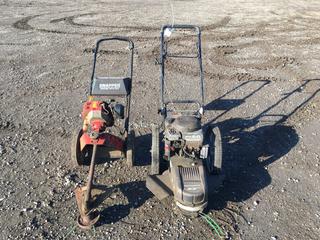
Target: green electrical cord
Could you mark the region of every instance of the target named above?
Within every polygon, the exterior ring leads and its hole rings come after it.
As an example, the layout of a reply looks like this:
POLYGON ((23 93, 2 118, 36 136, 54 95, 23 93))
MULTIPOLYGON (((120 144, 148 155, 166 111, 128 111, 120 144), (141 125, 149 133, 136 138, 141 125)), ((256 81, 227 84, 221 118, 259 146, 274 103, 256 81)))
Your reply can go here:
POLYGON ((94 225, 93 228, 94 236, 96 236, 96 229, 94 225))
POLYGON ((223 231, 217 223, 208 215, 201 213, 200 212, 200 216, 210 225, 217 235, 221 238, 223 238, 224 233, 223 231))
POLYGON ((73 226, 68 233, 64 236, 63 235, 63 239, 67 239, 68 236, 75 230, 77 226, 73 226))
POLYGON ((211 222, 214 223, 214 224, 217 228, 221 235, 222 234, 223 236, 224 232, 223 231, 220 227, 214 220, 215 219, 213 219, 208 215, 206 215, 208 219, 210 219, 211 222))

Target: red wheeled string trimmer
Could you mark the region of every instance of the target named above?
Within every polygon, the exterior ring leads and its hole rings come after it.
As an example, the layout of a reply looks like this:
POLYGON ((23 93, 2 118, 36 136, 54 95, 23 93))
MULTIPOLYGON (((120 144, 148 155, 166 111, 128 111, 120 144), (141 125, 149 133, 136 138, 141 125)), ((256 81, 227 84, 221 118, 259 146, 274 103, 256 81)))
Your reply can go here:
POLYGON ((159 112, 163 118, 163 123, 159 126, 153 126, 152 131, 152 150, 151 175, 147 177, 146 183, 147 187, 157 198, 161 200, 173 194, 175 203, 182 212, 187 215, 196 216, 205 209, 208 203, 208 196, 210 192, 220 186, 223 178, 221 173, 222 167, 222 154, 221 135, 218 127, 206 127, 202 125, 201 120, 203 114, 204 94, 201 48, 201 35, 200 28, 196 26, 186 25, 162 26, 161 37, 160 57, 161 73, 160 81, 161 91, 161 105, 159 112), (172 99, 166 100, 164 95, 165 81, 165 63, 167 58, 196 58, 199 64, 200 86, 201 102, 193 99, 184 100, 178 99, 172 99), (196 56, 181 55, 171 54, 167 52, 168 46, 168 38, 165 33, 174 31, 172 30, 191 31, 196 33, 197 39, 196 46, 197 52, 196 56), (185 105, 188 109, 178 110, 173 106, 185 105), (164 149, 160 149, 160 140, 164 142, 164 149), (191 105, 198 105, 197 110, 192 110, 191 105), (164 139, 158 139, 161 131, 164 139), (161 169, 163 165, 166 169, 161 169))
POLYGON ((120 158, 125 157, 129 166, 133 166, 134 162, 134 131, 129 129, 130 98, 131 94, 133 66, 133 53, 134 45, 132 41, 127 38, 121 37, 106 37, 98 40, 95 47, 92 76, 91 79, 89 99, 84 103, 82 112, 83 126, 81 130, 74 133, 71 151, 72 161, 78 165, 90 165, 88 180, 86 186, 80 186, 76 188, 75 193, 80 215, 78 218, 78 226, 84 229, 90 229, 98 220, 100 215, 98 211, 92 208, 93 201, 92 196, 93 180, 95 165, 97 161, 97 157, 102 155, 105 159, 110 158, 120 158), (129 42, 130 58, 128 76, 124 77, 100 77, 96 76, 96 68, 97 56, 99 52, 99 47, 101 43, 108 41, 114 41, 129 42), (119 130, 117 135, 111 132, 114 126, 119 130), (120 98, 125 99, 125 105, 116 100, 120 98))

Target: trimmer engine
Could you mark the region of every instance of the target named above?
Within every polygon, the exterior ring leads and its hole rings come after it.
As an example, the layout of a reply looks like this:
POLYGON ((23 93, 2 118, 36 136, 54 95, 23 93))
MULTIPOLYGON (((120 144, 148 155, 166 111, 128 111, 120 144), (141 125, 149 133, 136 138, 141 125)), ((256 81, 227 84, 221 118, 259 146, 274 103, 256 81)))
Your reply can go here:
POLYGON ((171 151, 175 152, 181 155, 185 155, 193 158, 200 157, 200 152, 203 145, 204 136, 203 131, 199 125, 198 127, 198 120, 200 124, 200 120, 195 117, 191 116, 182 116, 175 118, 169 118, 165 123, 165 130, 164 134, 165 138, 165 152, 164 157, 168 159, 171 151), (187 123, 189 119, 190 126, 193 121, 194 127, 185 127, 181 124, 187 123))
POLYGON ((104 132, 107 127, 112 127, 114 124, 114 119, 111 108, 110 107, 106 102, 98 101, 88 101, 83 105, 83 110, 81 115, 83 120, 83 131, 88 133, 88 134, 92 139, 96 139, 99 135, 100 133, 104 132))
POLYGON ((114 126, 116 118, 122 119, 124 116, 124 106, 118 103, 113 106, 111 101, 107 102, 103 101, 95 101, 90 99, 84 103, 83 108, 81 115, 83 120, 82 135, 80 138, 80 147, 83 163, 90 161, 90 158, 86 157, 89 150, 91 153, 92 144, 96 144, 102 146, 107 146, 119 151, 123 151, 123 146, 124 144, 122 139, 106 132, 107 128, 114 126))

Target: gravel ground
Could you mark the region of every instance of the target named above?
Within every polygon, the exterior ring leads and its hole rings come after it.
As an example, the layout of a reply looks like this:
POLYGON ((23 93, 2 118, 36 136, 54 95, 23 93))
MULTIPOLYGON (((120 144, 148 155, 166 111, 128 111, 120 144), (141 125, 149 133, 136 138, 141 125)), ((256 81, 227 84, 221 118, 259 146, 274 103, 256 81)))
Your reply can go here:
MULTIPOLYGON (((150 125, 159 121, 156 111, 159 94, 159 66, 154 64, 159 52, 159 34, 161 25, 173 22, 201 25, 203 32, 203 58, 206 88, 206 124, 216 124, 221 128, 223 141, 224 167, 227 175, 225 183, 210 199, 208 214, 217 221, 224 231, 226 239, 320 239, 320 173, 319 125, 320 107, 319 94, 320 86, 319 67, 320 61, 319 0, 265 0, 248 1, 242 0, 190 1, 186 0, 164 1, 68 1, 56 0, 22 1, 0 0, 0 166, 0 239, 219 239, 201 218, 189 219, 172 210, 170 199, 160 203, 146 188, 145 183, 150 163, 150 125), (71 132, 81 126, 80 112, 88 90, 94 42, 101 34, 130 36, 135 42, 134 77, 131 123, 136 132, 138 149, 136 155, 137 165, 132 169, 127 168, 124 160, 113 161, 97 167, 96 182, 106 186, 107 196, 101 205, 102 219, 95 229, 85 232, 76 228, 77 209, 73 191, 77 183, 86 176, 87 169, 73 169, 70 160, 71 132)), ((168 66, 168 71, 184 89, 191 84, 181 84, 182 80, 195 76, 196 71, 192 64, 173 61, 168 66)), ((189 51, 190 40, 183 38, 173 43, 176 50, 189 51)), ((123 62, 115 59, 124 52, 120 51, 107 52, 110 61, 117 60, 120 66, 123 62)))

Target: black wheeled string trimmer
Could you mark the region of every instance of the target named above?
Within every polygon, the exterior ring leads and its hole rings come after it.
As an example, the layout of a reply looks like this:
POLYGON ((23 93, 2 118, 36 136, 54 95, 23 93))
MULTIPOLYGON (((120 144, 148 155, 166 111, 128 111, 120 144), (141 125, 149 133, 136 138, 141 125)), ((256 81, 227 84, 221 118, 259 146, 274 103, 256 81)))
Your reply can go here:
POLYGON ((74 133, 71 150, 71 157, 73 162, 77 165, 90 165, 86 186, 80 186, 76 188, 75 193, 80 215, 77 220, 80 228, 87 229, 91 228, 98 220, 100 215, 97 209, 92 208, 93 202, 92 189, 94 188, 93 183, 94 171, 98 155, 106 158, 111 158, 115 159, 125 157, 129 166, 134 165, 134 131, 129 129, 130 99, 131 95, 133 64, 133 53, 134 45, 132 41, 127 38, 121 37, 106 37, 98 40, 95 46, 92 76, 91 78, 90 91, 88 100, 84 103, 82 113, 83 125, 81 130, 74 133), (122 77, 102 77, 96 76, 96 62, 100 44, 109 41, 114 41, 129 42, 130 58, 128 76, 122 77), (121 130, 118 135, 112 133, 111 128, 116 127, 121 130), (125 105, 119 102, 119 98, 125 99, 125 105), (115 122, 119 123, 118 127, 115 122))
POLYGON ((204 94, 201 48, 201 35, 200 28, 196 26, 186 25, 167 25, 162 27, 161 34, 160 60, 161 70, 160 84, 161 86, 161 104, 159 112, 163 119, 161 126, 153 126, 152 131, 152 153, 151 174, 147 178, 146 183, 147 187, 157 198, 161 200, 173 194, 175 203, 182 212, 187 215, 196 216, 205 209, 208 203, 208 196, 210 191, 214 190, 221 185, 223 177, 221 173, 222 167, 222 150, 221 135, 218 127, 206 127, 202 126, 201 119, 203 114, 204 94), (174 30, 191 31, 197 33, 197 44, 196 42, 197 54, 192 58, 197 58, 199 64, 200 86, 201 102, 191 99, 187 100, 175 99, 165 100, 165 63, 167 58, 190 58, 190 56, 179 55, 172 55, 167 52, 168 46, 168 41, 165 32, 170 32, 174 30), (188 108, 183 110, 177 110, 174 106, 185 104, 188 108), (164 141, 164 147, 160 150, 160 141, 164 141), (191 109, 191 105, 196 105, 198 109, 191 109), (159 139, 161 131, 164 138, 159 139))

